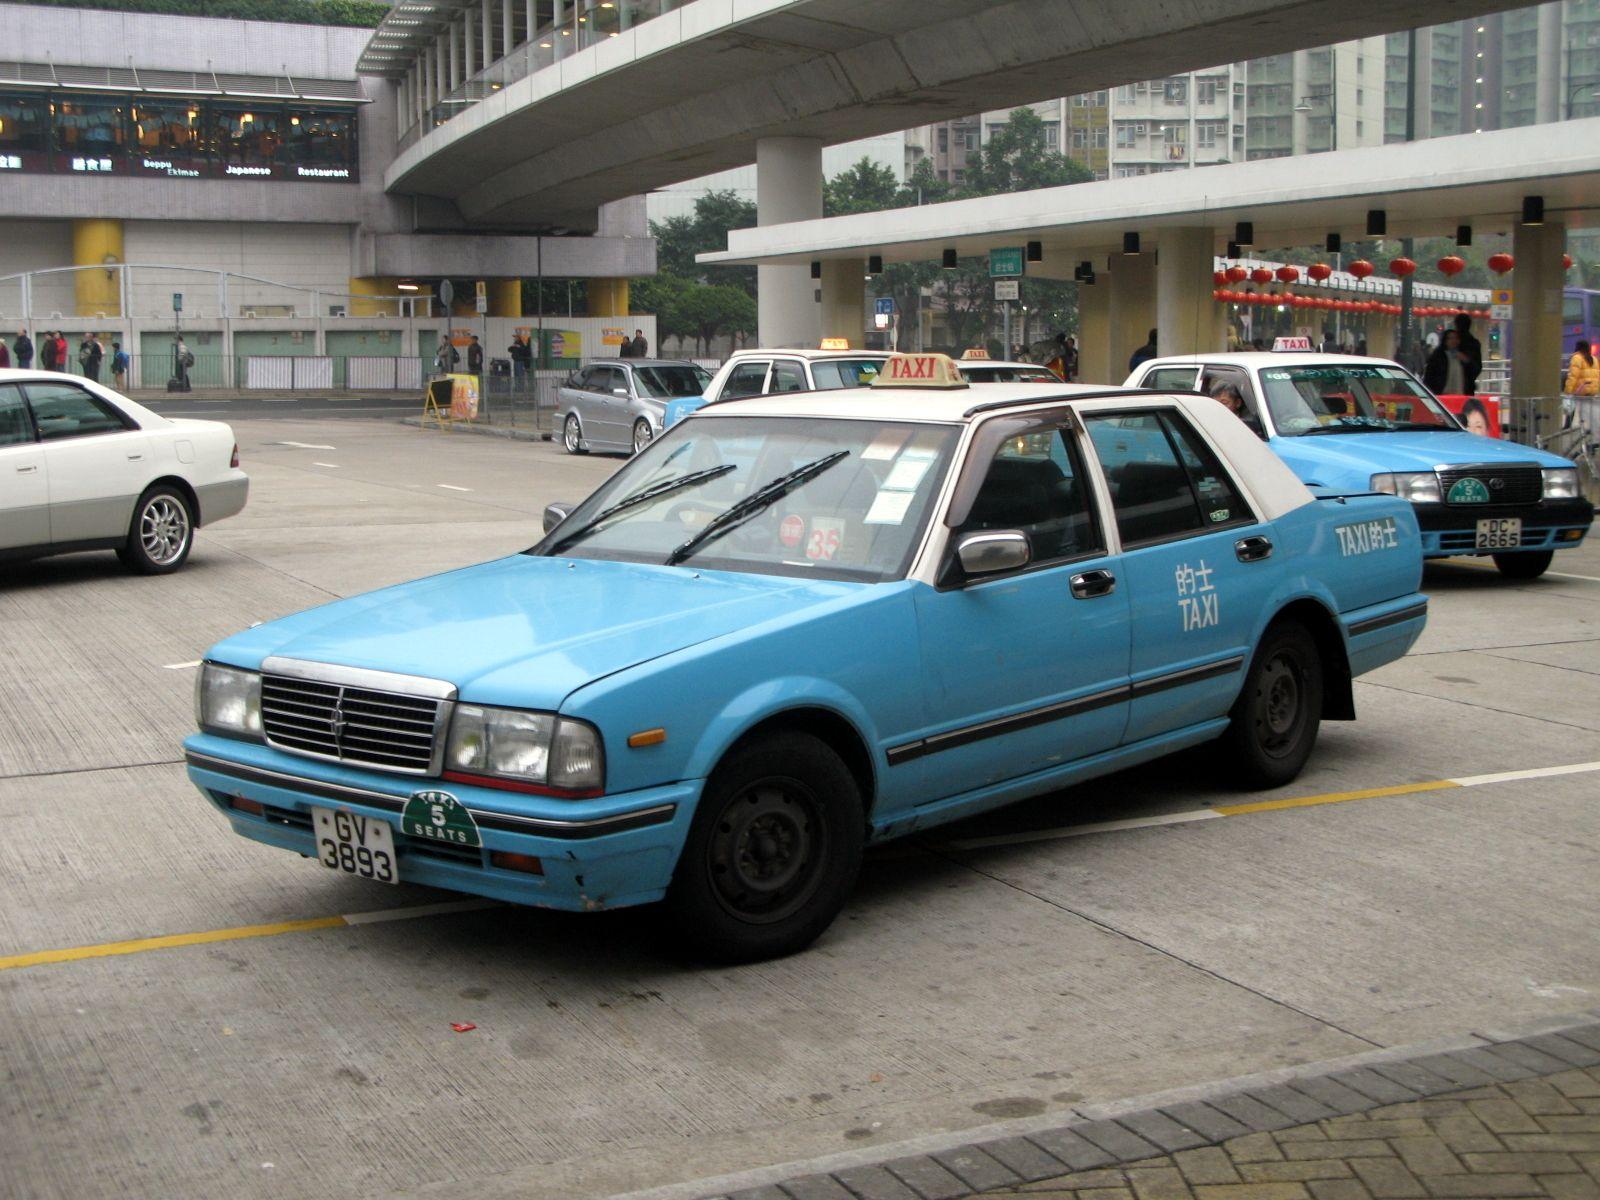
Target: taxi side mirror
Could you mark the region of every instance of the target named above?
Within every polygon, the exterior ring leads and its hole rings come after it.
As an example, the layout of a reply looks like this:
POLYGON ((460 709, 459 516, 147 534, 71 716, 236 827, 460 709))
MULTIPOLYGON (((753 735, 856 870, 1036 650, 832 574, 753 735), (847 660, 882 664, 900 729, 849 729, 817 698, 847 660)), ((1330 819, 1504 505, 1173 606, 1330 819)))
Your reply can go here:
POLYGON ((957 545, 957 558, 967 577, 978 577, 1015 570, 1027 565, 1031 559, 1031 547, 1026 534, 1015 530, 970 532, 961 537, 957 545))
POLYGON ((575 505, 565 502, 554 502, 546 506, 543 513, 543 530, 546 535, 567 518, 575 505))

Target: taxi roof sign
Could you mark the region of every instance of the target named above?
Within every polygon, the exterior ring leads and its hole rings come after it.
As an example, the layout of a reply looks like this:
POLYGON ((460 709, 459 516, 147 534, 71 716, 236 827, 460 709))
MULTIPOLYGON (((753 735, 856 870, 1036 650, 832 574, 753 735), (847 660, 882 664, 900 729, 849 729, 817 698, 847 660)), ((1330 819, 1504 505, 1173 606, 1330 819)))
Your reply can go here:
POLYGON ((1301 336, 1280 336, 1275 338, 1272 348, 1274 352, 1290 351, 1295 352, 1309 352, 1315 349, 1309 336, 1299 335, 1301 336))
POLYGON ((890 355, 870 385, 875 388, 896 387, 939 388, 965 388, 969 385, 962 376, 954 360, 942 353, 896 353, 890 355))
POLYGON ((821 339, 819 349, 824 350, 847 350, 851 349, 849 339, 845 337, 825 337, 821 339))
POLYGON ((963 361, 970 360, 989 360, 990 356, 986 348, 982 347, 970 347, 963 352, 961 357, 963 361))

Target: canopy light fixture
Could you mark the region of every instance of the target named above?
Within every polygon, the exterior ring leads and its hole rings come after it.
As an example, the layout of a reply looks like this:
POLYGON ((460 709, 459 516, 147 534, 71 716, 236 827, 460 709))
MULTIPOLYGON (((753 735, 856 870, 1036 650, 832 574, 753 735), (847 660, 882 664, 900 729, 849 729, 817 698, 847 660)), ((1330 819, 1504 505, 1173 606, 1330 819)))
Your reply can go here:
POLYGON ((1135 230, 1123 233, 1123 241, 1122 254, 1130 256, 1136 256, 1140 254, 1140 235, 1135 230))
POLYGON ((1238 221, 1236 225, 1234 241, 1241 247, 1249 247, 1254 245, 1253 221, 1238 221))
POLYGON ((1373 237, 1382 237, 1387 235, 1387 220, 1386 211, 1381 209, 1368 210, 1366 224, 1366 235, 1373 237))
POLYGON ((957 250, 953 248, 947 248, 943 250, 941 267, 946 270, 953 270, 957 268, 958 264, 958 257, 957 250))
POLYGON ((871 255, 868 260, 867 272, 868 276, 873 276, 882 274, 883 270, 883 259, 881 255, 871 255))
POLYGON ((1042 241, 1029 241, 1026 245, 1026 261, 1035 263, 1043 261, 1042 241))
POLYGON ((1225 258, 1236 259, 1241 257, 1241 248, 1239 243, 1235 241, 1229 241, 1226 246, 1225 258))
POLYGON ((1544 222, 1544 201, 1542 196, 1532 195, 1523 197, 1522 206, 1521 224, 1525 226, 1542 226, 1544 222))
POLYGON ((810 265, 810 279, 819 280, 822 278, 822 263, 818 260, 813 260, 810 265))
POLYGON ((1472 245, 1472 237, 1473 235, 1472 226, 1464 224, 1457 227, 1455 238, 1457 245, 1463 247, 1472 245))
POLYGON ((1330 253, 1342 253, 1342 235, 1334 231, 1327 234, 1325 241, 1325 252, 1330 253))

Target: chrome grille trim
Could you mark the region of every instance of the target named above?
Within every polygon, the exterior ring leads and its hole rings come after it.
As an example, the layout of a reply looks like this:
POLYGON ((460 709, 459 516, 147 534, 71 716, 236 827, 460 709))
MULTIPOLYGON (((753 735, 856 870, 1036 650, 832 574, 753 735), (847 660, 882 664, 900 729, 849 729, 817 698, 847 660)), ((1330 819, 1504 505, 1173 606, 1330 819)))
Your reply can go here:
POLYGON ((277 749, 308 757, 410 775, 436 775, 441 771, 446 732, 458 689, 442 680, 271 656, 262 663, 262 713, 265 741, 277 749))

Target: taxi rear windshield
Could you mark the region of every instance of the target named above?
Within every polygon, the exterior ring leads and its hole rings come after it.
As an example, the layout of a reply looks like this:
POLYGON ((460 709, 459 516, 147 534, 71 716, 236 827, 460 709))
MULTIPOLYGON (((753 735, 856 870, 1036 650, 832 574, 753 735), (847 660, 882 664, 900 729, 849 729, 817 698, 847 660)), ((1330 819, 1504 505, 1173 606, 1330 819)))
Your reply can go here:
POLYGON ((869 385, 881 369, 883 361, 876 359, 829 359, 812 362, 812 374, 816 390, 829 390, 869 385))
POLYGON ((1461 428, 1450 413, 1409 373, 1398 367, 1361 364, 1323 364, 1264 368, 1260 372, 1261 387, 1277 434, 1286 436, 1404 430, 1453 431, 1461 428))
POLYGON ((635 368, 634 374, 641 396, 663 399, 701 396, 710 381, 710 374, 701 367, 690 365, 665 365, 659 366, 635 368))
POLYGON ((959 434, 958 425, 794 417, 714 416, 708 410, 672 427, 578 507, 530 553, 848 581, 877 582, 904 577, 920 540, 959 434))

